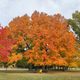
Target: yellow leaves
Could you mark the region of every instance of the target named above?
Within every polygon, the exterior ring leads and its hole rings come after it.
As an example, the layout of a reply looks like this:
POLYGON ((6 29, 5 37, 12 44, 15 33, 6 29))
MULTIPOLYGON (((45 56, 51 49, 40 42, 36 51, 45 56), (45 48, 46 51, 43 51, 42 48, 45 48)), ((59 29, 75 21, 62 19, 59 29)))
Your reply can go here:
POLYGON ((17 62, 17 61, 22 59, 22 54, 18 53, 19 54, 14 53, 13 52, 11 56, 9 56, 8 60, 9 58, 8 62, 9 60, 9 63, 17 62))
POLYGON ((77 62, 71 62, 69 65, 69 67, 78 67, 78 66, 77 62))

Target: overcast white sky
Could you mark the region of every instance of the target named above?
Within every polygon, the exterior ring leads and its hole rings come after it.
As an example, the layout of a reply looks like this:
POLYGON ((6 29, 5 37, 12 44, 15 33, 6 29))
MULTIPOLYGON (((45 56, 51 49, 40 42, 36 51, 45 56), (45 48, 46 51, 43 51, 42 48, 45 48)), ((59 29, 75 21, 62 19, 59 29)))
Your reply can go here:
POLYGON ((80 0, 0 0, 0 23, 4 26, 8 25, 8 22, 12 20, 14 17, 23 15, 27 13, 29 15, 30 15, 36 10, 41 12, 45 12, 51 15, 55 14, 56 13, 60 13, 67 18, 70 18, 72 13, 76 10, 79 10, 80 12, 80 0))

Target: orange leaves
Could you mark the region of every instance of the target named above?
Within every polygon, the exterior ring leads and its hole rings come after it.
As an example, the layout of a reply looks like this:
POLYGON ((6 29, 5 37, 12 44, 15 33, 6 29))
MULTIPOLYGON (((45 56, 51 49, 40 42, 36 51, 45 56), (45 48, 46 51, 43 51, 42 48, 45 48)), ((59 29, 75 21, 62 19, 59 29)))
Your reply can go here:
POLYGON ((17 46, 16 44, 12 46, 12 49, 17 49, 18 48, 18 44, 17 46))
POLYGON ((57 57, 56 56, 52 56, 51 59, 55 61, 57 60, 57 57))
POLYGON ((54 62, 55 65, 64 66, 68 66, 68 63, 63 59, 61 58, 59 58, 55 61, 54 62))
MULTIPOLYGON (((69 31, 69 27, 67 22, 65 18, 59 14, 51 16, 44 13, 40 13, 36 11, 32 14, 31 18, 26 15, 27 16, 18 17, 14 19, 10 22, 8 27, 11 32, 12 39, 15 39, 16 41, 16 46, 15 44, 13 48, 14 48, 16 52, 16 48, 19 48, 19 45, 21 45, 20 49, 23 48, 21 54, 23 54, 23 58, 24 56, 27 60, 29 64, 30 63, 34 65, 55 65, 53 64, 58 65, 66 65, 68 64, 67 60, 64 59, 67 58, 71 58, 73 56, 75 49, 74 45, 75 43, 75 38, 73 34, 69 31), (26 48, 28 49, 24 51, 24 48, 26 48)), ((13 57, 13 62, 14 60, 14 59, 13 57)), ((16 61, 18 60, 16 59, 15 59, 16 61)), ((14 55, 16 56, 18 55, 14 55)), ((18 57, 15 57, 16 58, 18 57)))
MULTIPOLYGON (((53 63, 54 59, 56 63, 56 61, 58 62, 56 64, 58 65, 67 65, 67 61, 63 59, 64 60, 58 58, 61 57, 69 57, 70 55, 70 58, 73 54, 71 53, 74 52, 74 48, 75 50, 74 46, 75 42, 74 35, 70 32, 68 31, 69 27, 66 20, 65 19, 65 18, 60 15, 60 14, 52 16, 49 16, 43 13, 34 12, 32 16, 32 23, 33 25, 35 24, 36 26, 31 26, 35 28, 32 30, 34 30, 37 37, 37 39, 33 41, 36 42, 33 44, 37 44, 35 46, 36 48, 40 47, 41 40, 42 42, 44 47, 41 48, 44 50, 41 55, 42 58, 46 60, 42 62, 44 63, 43 64, 48 61, 50 63, 46 65, 52 64, 54 64, 55 64, 55 63, 53 63), (51 49, 53 52, 54 53, 50 53, 51 49), (40 36, 42 36, 42 39, 40 39, 40 36), (51 56, 54 58, 50 58, 50 54, 51 56), (49 51, 49 54, 48 52, 44 52, 46 51, 49 51), (39 34, 37 33, 40 32, 39 34), (63 52, 65 53, 60 53, 63 52), (50 50, 47 50, 48 49, 50 50)), ((39 52, 38 50, 37 52, 39 52)))
POLYGON ((24 40, 22 36, 18 36, 17 43, 18 44, 22 43, 23 41, 24 43, 24 40))
POLYGON ((60 51, 65 51, 65 48, 62 48, 61 46, 60 51))
POLYGON ((9 62, 10 64, 14 62, 18 62, 17 61, 22 59, 22 54, 18 53, 20 54, 13 53, 11 54, 13 55, 9 56, 8 60, 8 64, 9 62))

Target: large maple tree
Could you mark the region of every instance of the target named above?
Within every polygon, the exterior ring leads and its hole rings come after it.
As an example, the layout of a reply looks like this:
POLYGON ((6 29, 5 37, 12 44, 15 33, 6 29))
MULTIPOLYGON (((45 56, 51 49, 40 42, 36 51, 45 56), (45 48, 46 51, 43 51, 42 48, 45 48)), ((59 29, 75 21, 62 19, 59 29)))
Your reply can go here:
POLYGON ((74 55, 75 51, 75 38, 72 32, 69 31, 69 26, 65 18, 59 14, 58 14, 51 16, 44 13, 40 13, 36 11, 32 14, 31 18, 26 15, 22 16, 23 17, 18 17, 14 19, 10 22, 8 27, 11 32, 11 34, 12 38, 16 40, 16 44, 15 47, 16 45, 15 52, 16 50, 18 54, 19 53, 23 55, 23 57, 25 57, 27 62, 30 64, 32 64, 36 66, 47 66, 51 65, 68 66, 70 64, 71 60, 74 55))

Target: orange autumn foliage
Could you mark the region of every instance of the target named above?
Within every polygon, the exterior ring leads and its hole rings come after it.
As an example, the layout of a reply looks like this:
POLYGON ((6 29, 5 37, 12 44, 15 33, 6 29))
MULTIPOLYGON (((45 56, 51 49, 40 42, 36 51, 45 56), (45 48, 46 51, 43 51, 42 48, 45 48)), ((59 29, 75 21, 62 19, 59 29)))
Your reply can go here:
POLYGON ((17 61, 22 59, 22 55, 20 54, 12 53, 12 55, 8 57, 8 63, 10 64, 14 62, 18 62, 17 61))
POLYGON ((9 28, 12 33, 11 32, 12 39, 13 37, 16 41, 17 46, 18 45, 22 45, 23 49, 24 48, 27 46, 28 49, 25 51, 21 53, 25 57, 29 64, 30 63, 36 66, 37 66, 41 65, 39 66, 52 65, 65 65, 63 66, 69 65, 69 58, 72 58, 73 54, 74 56, 75 50, 75 38, 72 32, 69 31, 69 26, 65 18, 59 14, 58 14, 51 16, 44 13, 40 13, 35 11, 32 15, 33 16, 29 17, 25 15, 21 17, 16 17, 18 18, 12 19, 14 20, 10 22, 8 28, 9 26, 9 28))

